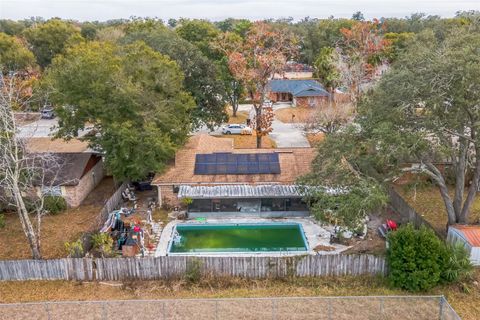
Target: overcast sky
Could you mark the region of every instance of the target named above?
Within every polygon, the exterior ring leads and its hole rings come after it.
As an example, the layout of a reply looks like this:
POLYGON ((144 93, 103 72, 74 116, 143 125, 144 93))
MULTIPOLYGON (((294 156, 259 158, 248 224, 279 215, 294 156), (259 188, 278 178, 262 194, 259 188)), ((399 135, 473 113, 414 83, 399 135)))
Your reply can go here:
POLYGON ((156 17, 164 19, 181 17, 192 18, 204 18, 214 20, 221 20, 229 17, 254 19, 288 17, 298 19, 308 16, 312 17, 325 18, 332 15, 336 17, 351 17, 353 12, 362 11, 366 18, 381 17, 403 17, 415 12, 422 12, 433 15, 440 15, 444 17, 450 17, 460 10, 480 10, 480 0, 288 0, 144 0, 0 0, 0 18, 21 19, 33 16, 41 16, 46 18, 57 17, 80 20, 105 20, 117 18, 128 18, 132 16, 147 17, 156 17))

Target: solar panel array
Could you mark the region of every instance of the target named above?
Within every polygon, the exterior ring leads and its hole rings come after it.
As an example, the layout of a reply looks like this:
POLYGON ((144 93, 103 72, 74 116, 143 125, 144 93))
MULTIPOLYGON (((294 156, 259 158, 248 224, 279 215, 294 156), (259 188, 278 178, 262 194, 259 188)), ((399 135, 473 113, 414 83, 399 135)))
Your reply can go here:
POLYGON ((280 174, 280 169, 279 158, 278 153, 267 153, 245 154, 221 153, 214 153, 212 154, 197 154, 196 156, 194 173, 200 175, 240 174, 280 174))

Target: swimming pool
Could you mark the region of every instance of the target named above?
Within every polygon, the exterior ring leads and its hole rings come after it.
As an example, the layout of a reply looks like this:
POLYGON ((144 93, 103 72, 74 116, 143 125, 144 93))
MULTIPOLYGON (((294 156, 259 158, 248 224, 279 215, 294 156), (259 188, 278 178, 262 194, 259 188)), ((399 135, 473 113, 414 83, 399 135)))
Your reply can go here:
POLYGON ((241 223, 237 224, 178 224, 174 230, 170 241, 168 250, 169 254, 221 253, 231 253, 236 252, 240 253, 291 252, 304 252, 308 251, 308 245, 301 224, 297 223, 241 223))

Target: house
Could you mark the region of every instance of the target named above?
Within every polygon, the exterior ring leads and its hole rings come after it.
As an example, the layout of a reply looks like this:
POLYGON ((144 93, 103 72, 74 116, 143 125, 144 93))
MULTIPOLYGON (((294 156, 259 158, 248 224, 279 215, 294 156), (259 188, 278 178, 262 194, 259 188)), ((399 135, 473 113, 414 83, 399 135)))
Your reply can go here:
POLYGON ((449 227, 447 237, 447 242, 455 244, 460 243, 464 246, 469 254, 471 263, 476 266, 480 266, 480 225, 454 225, 449 227))
POLYGON ((263 217, 308 216, 308 208, 302 200, 302 193, 295 184, 297 178, 309 172, 315 153, 314 148, 270 149, 233 149, 233 138, 219 138, 204 134, 191 137, 185 147, 176 153, 175 162, 165 173, 156 175, 151 184, 157 187, 159 203, 173 206, 188 205, 187 213, 190 218, 202 217, 250 216, 263 217))
POLYGON ((306 80, 282 79, 274 79, 269 81, 267 90, 269 99, 273 102, 291 102, 296 107, 318 107, 328 102, 329 94, 321 84, 317 81, 312 79, 306 80))
POLYGON ((37 155, 47 154, 49 159, 44 165, 46 168, 44 179, 36 185, 39 193, 64 197, 69 207, 78 207, 87 196, 100 182, 104 176, 104 169, 102 156, 88 148, 88 143, 75 139, 68 141, 41 137, 27 139, 26 149, 29 153, 37 155), (49 165, 48 161, 56 163, 49 165))
POLYGON ((310 79, 313 77, 313 73, 314 69, 311 66, 293 61, 288 61, 285 66, 282 73, 278 73, 274 75, 274 79, 310 79))

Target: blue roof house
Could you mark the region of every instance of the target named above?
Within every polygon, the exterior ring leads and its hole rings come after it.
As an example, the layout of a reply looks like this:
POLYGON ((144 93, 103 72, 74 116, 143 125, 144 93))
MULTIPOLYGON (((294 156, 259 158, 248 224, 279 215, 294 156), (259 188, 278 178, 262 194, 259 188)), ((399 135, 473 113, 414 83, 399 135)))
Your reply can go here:
POLYGON ((268 87, 269 97, 272 102, 292 102, 293 106, 304 107, 316 107, 321 105, 328 101, 329 94, 325 88, 317 81, 312 79, 306 80, 284 79, 275 79, 269 81, 268 87))

